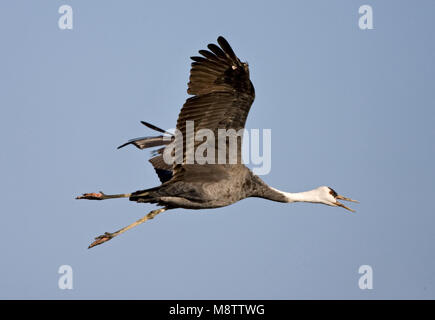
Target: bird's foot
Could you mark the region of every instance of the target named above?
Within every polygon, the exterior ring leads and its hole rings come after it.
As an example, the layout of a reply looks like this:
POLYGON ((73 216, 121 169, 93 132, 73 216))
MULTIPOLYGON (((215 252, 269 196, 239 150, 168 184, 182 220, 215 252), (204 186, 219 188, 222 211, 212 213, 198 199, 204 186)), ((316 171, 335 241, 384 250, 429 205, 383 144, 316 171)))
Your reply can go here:
POLYGON ((80 196, 76 197, 76 199, 80 199, 97 200, 102 200, 106 199, 106 195, 103 192, 99 191, 101 192, 93 193, 85 193, 80 196))
POLYGON ((101 235, 95 238, 95 241, 89 245, 88 249, 92 248, 93 247, 101 244, 108 241, 114 237, 114 234, 107 232, 105 232, 104 235, 101 235))

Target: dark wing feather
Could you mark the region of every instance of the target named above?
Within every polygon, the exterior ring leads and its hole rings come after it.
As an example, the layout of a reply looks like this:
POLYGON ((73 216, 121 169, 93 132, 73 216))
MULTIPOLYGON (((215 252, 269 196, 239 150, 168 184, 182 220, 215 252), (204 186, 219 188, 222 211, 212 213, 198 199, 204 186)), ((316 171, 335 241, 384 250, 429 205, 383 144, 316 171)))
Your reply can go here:
POLYGON ((173 134, 166 131, 156 126, 144 121, 141 121, 141 123, 149 128, 150 128, 156 131, 172 136, 173 134))
POLYGON ((188 93, 197 96, 211 92, 222 91, 231 92, 234 94, 247 94, 253 102, 255 95, 254 89, 249 77, 249 69, 246 63, 242 63, 236 55, 228 43, 223 37, 219 37, 218 42, 222 48, 214 44, 209 44, 208 47, 211 51, 205 50, 198 51, 204 57, 192 57, 193 62, 190 72, 190 81, 188 85, 188 93))
MULTIPOLYGON (((208 50, 200 50, 199 53, 204 57, 192 57, 193 62, 190 73, 190 79, 187 92, 195 96, 188 99, 182 108, 177 121, 177 128, 182 134, 184 143, 186 140, 186 121, 194 121, 194 133, 201 129, 209 129, 213 131, 217 140, 218 129, 233 129, 237 131, 244 128, 247 116, 255 97, 255 91, 249 77, 249 69, 247 64, 240 61, 228 43, 223 37, 218 37, 218 43, 220 47, 214 44, 208 44, 208 50)), ((174 165, 174 175, 178 172, 183 165, 174 165)), ((241 139, 238 145, 238 154, 241 154, 241 139)), ((186 147, 184 147, 183 163, 184 163, 186 147)), ((195 142, 195 147, 203 142, 195 142)), ((219 146, 216 141, 215 146, 219 146)))
POLYGON ((165 141, 164 136, 155 136, 151 137, 144 137, 132 139, 116 148, 118 148, 119 149, 131 144, 135 145, 137 148, 142 149, 149 148, 157 146, 166 145, 170 143, 171 142, 166 139, 165 141))
POLYGON ((232 60, 235 61, 239 61, 231 47, 224 37, 219 37, 217 40, 219 44, 227 56, 228 57, 232 60))
POLYGON ((223 50, 216 45, 214 44, 209 44, 207 47, 218 57, 225 61, 227 56, 225 54, 223 50))

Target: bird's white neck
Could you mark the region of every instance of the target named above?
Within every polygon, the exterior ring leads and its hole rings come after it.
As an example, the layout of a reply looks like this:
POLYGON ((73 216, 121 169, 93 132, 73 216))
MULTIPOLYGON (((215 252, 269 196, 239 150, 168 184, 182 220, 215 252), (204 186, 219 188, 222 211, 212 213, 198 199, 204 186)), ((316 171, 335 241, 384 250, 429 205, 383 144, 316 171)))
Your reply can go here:
POLYGON ((286 192, 270 187, 272 190, 280 194, 285 197, 285 202, 309 202, 316 203, 321 202, 318 189, 315 189, 307 191, 294 193, 286 192))

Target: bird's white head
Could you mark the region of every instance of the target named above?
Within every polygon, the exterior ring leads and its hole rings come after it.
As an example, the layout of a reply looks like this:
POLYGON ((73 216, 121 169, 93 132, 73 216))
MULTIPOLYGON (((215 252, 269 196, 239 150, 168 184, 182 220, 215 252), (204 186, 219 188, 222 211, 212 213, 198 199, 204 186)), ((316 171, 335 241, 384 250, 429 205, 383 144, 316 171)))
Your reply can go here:
POLYGON ((349 208, 343 204, 338 201, 338 200, 342 200, 347 201, 358 203, 358 201, 337 194, 337 192, 331 188, 326 186, 322 186, 312 190, 317 194, 318 200, 318 202, 321 203, 331 206, 339 206, 348 210, 352 212, 355 212, 355 210, 349 208))

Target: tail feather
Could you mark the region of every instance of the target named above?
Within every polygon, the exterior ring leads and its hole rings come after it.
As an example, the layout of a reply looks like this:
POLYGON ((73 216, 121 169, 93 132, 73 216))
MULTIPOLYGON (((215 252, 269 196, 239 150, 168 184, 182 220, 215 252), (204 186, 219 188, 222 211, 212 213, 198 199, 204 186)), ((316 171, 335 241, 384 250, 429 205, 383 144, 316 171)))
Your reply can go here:
POLYGON ((159 190, 160 186, 156 187, 150 188, 149 189, 139 190, 132 193, 129 198, 130 201, 142 202, 155 203, 159 201, 155 198, 156 194, 155 192, 159 190))

